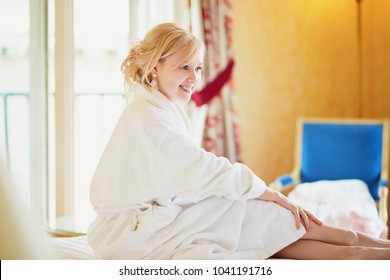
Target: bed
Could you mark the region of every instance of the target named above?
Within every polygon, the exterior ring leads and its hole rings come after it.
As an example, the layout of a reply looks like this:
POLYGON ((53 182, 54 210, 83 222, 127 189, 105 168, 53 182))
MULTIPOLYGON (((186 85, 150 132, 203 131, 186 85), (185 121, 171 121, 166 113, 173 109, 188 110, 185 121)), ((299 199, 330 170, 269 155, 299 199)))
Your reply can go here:
MULTIPOLYGON (((324 222, 332 225, 364 232, 373 235, 377 237, 386 238, 387 234, 387 226, 379 217, 376 208, 375 202, 372 198, 365 183, 359 180, 339 180, 337 181, 320 181, 313 183, 306 183, 298 185, 293 191, 289 193, 289 198, 311 212, 324 222)), ((54 259, 71 260, 91 260, 96 259, 93 250, 88 244, 86 235, 72 237, 66 237, 46 238, 45 242, 48 250, 54 259)))

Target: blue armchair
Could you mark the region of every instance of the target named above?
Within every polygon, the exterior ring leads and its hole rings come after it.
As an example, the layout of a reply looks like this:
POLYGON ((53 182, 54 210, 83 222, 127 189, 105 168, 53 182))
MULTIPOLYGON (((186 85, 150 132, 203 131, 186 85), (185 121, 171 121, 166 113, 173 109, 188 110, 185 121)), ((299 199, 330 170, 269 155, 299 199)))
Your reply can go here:
POLYGON ((370 193, 376 202, 381 220, 387 223, 388 211, 388 200, 387 195, 389 147, 389 120, 359 119, 324 119, 302 118, 297 121, 294 168, 292 172, 279 177, 270 185, 287 195, 297 184, 325 180, 360 179, 368 185, 370 193))

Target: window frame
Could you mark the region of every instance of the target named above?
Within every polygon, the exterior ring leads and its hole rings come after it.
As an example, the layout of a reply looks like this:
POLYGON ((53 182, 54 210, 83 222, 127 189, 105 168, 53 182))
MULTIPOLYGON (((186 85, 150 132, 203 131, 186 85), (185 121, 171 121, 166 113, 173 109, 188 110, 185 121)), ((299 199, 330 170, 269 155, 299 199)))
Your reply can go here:
POLYGON ((30 43, 29 50, 29 84, 30 90, 29 94, 30 138, 30 188, 31 208, 32 216, 40 222, 40 224, 45 225, 48 215, 46 206, 47 202, 48 176, 48 163, 47 159, 48 153, 47 122, 47 106, 48 98, 47 75, 47 0, 30 0, 30 30, 29 39, 30 43))

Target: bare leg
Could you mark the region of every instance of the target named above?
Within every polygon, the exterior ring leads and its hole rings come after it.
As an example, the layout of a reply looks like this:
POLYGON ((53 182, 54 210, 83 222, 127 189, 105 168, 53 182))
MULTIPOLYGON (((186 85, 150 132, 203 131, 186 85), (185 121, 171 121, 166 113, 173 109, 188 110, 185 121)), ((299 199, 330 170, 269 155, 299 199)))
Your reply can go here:
POLYGON ((364 233, 356 232, 358 236, 358 245, 363 246, 371 247, 390 248, 390 240, 377 238, 371 236, 364 233))
POLYGON ((336 260, 340 259, 349 260, 360 260, 358 259, 375 260, 390 259, 390 249, 355 246, 343 246, 331 244, 314 240, 303 240, 301 239, 289 245, 274 255, 273 258, 277 258, 298 259, 305 260, 309 259, 314 260, 336 260))
POLYGON ((363 233, 357 232, 350 230, 339 228, 327 225, 320 226, 312 222, 311 221, 310 227, 310 231, 305 234, 302 238, 304 240, 315 240, 324 242, 336 245, 355 246, 369 247, 386 248, 390 248, 390 240, 379 239, 363 233))

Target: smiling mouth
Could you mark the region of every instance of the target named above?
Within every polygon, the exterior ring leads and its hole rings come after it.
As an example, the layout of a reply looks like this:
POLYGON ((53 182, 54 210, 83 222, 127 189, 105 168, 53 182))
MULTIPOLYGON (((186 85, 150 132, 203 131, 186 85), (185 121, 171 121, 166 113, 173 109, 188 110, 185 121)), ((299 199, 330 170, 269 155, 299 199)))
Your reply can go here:
POLYGON ((180 88, 185 91, 188 92, 192 92, 193 88, 193 86, 185 86, 181 85, 180 88))

